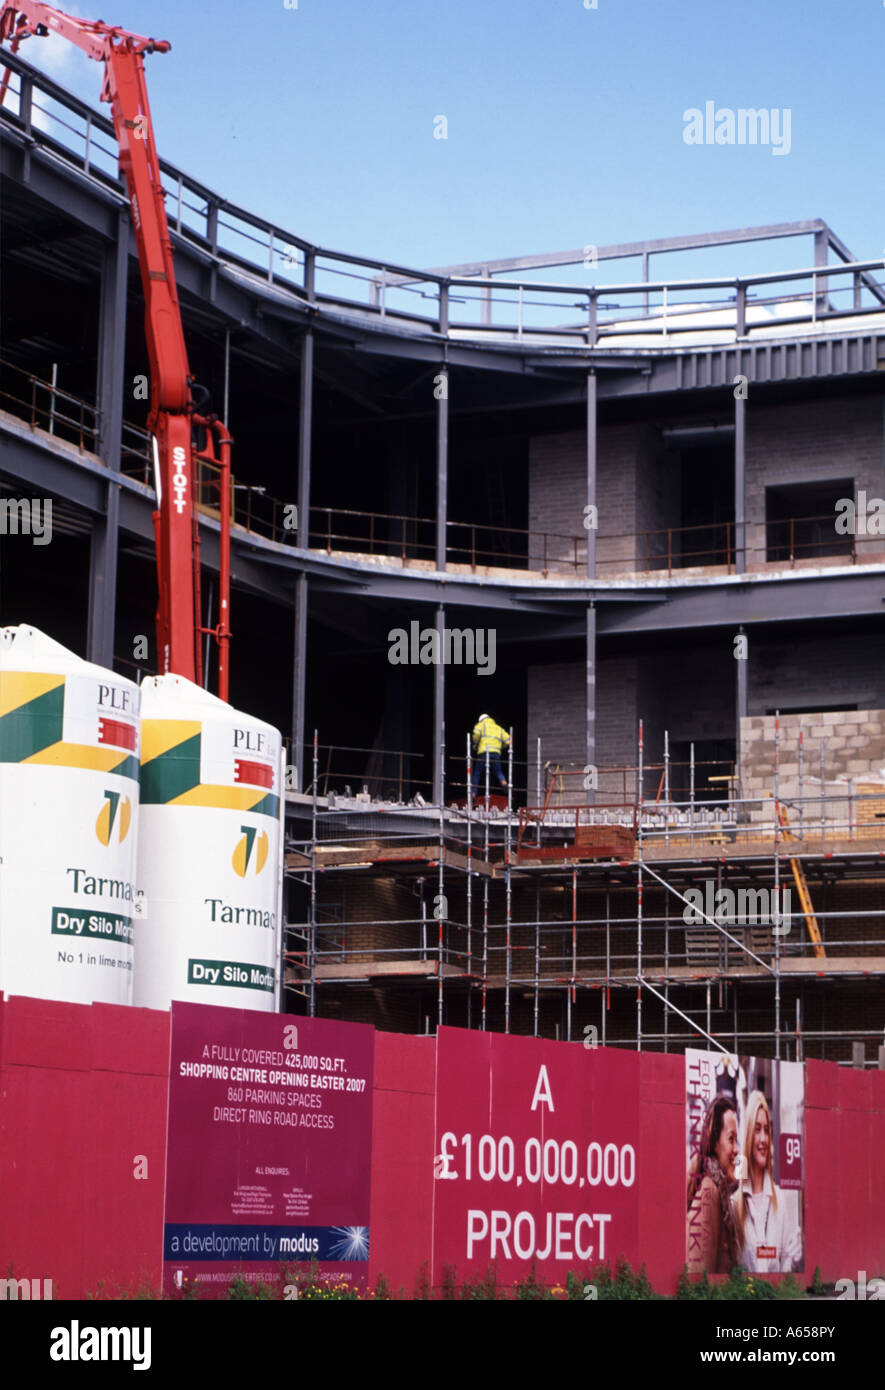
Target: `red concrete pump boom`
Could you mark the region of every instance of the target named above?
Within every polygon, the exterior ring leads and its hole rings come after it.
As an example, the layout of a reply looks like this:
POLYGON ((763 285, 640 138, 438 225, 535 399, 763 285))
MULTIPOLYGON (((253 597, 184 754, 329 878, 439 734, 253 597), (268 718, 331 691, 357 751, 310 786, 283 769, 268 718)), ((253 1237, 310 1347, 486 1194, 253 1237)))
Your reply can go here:
MULTIPOLYGON (((120 169, 127 186, 146 306, 145 325, 150 367, 150 406, 148 424, 153 439, 158 508, 154 515, 159 597, 157 616, 158 668, 201 682, 201 633, 211 633, 218 643, 218 694, 228 699, 229 612, 230 434, 217 416, 200 414, 195 405, 174 273, 173 256, 145 80, 143 54, 169 52, 171 44, 133 34, 118 27, 65 14, 38 0, 0 0, 0 42, 10 40, 13 53, 24 38, 57 33, 105 65, 101 99, 109 103, 119 148, 120 169), (194 464, 209 476, 205 488, 218 487, 217 506, 221 521, 218 626, 210 629, 201 626, 199 534, 195 508, 194 464)), ((4 99, 10 74, 7 68, 0 85, 0 105, 4 99)))

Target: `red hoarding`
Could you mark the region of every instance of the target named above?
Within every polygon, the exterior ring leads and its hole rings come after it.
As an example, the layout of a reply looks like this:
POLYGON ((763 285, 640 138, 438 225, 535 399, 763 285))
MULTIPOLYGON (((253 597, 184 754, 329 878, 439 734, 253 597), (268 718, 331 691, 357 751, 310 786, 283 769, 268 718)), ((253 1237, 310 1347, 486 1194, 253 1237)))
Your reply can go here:
POLYGON ((434 1181, 433 1282, 441 1284, 447 1264, 463 1274, 484 1274, 492 1264, 501 1283, 524 1279, 534 1263, 539 1280, 562 1284, 568 1271, 584 1271, 607 1259, 613 1266, 620 1254, 639 1264, 637 1162, 639 1127, 639 1056, 635 1053, 442 1027, 438 1035, 434 1181))
POLYGON ((173 1004, 163 1285, 170 1294, 197 1286, 201 1295, 224 1294, 234 1274, 278 1284, 284 1266, 316 1260, 321 1274, 363 1287, 368 1269, 374 1030, 368 1026, 200 1005, 173 1004))

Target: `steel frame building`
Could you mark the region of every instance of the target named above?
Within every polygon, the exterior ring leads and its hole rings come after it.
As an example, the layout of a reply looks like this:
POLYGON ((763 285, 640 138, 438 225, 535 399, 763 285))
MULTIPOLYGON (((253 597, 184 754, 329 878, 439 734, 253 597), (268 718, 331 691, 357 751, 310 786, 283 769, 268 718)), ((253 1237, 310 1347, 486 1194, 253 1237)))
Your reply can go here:
MULTIPOLYGON (((841 1058, 882 1036, 882 877, 875 790, 807 784, 779 796, 775 753, 767 795, 804 815, 802 861, 823 924, 828 962, 751 941, 687 941, 674 892, 709 877, 778 886, 787 860, 779 820, 733 780, 716 818, 670 781, 673 708, 682 722, 673 743, 746 779, 751 738, 777 708, 812 717, 885 708, 885 684, 869 651, 879 639, 885 584, 885 543, 873 532, 829 544, 814 506, 829 510, 840 485, 885 486, 883 262, 858 261, 822 220, 422 270, 323 248, 244 209, 161 160, 191 362, 236 436, 232 584, 236 603, 233 701, 284 727, 290 750, 290 902, 286 965, 292 1005, 418 1032, 441 1020, 611 1042, 656 1047, 683 1046, 693 1035, 841 1058), (465 712, 486 689, 437 660, 418 695, 404 694, 387 660, 386 633, 414 621, 436 631, 492 626, 515 690, 518 785, 536 806, 554 789, 538 839, 561 845, 562 802, 588 807, 585 823, 606 824, 605 799, 630 804, 616 822, 636 828, 636 854, 518 861, 516 804, 489 813, 463 801, 470 757, 465 712), (810 266, 745 276, 650 280, 651 258, 766 242, 770 253, 793 237, 811 242, 810 266), (340 686, 383 692, 378 736, 359 745, 340 686), (697 696, 710 728, 692 732, 692 694, 677 691, 677 668, 707 675, 701 647, 717 651, 715 677, 697 696), (847 439, 844 458, 796 472, 795 456, 813 453, 830 422, 847 439), (844 682, 795 693, 830 641, 844 682), (766 693, 768 656, 786 642, 796 660, 766 693), (600 266, 633 259, 640 278, 602 285, 600 266), (365 886, 356 918, 345 905, 344 881, 365 886), (811 442, 789 442, 793 422, 807 418, 811 442), (420 913, 399 915, 419 880, 420 913), (428 777, 409 770, 425 741, 428 777), (735 638, 749 640, 750 660, 733 660, 735 638), (548 278, 555 267, 575 268, 567 283, 548 278), (639 718, 655 748, 635 745, 639 718), (345 781, 368 790, 341 800, 345 781), (338 941, 328 944, 339 894, 338 941), (690 519, 709 500, 717 515, 690 519)), ((135 639, 152 631, 153 491, 144 423, 144 360, 131 226, 109 121, 16 56, 4 55, 14 77, 0 120, 0 232, 5 276, 0 340, 0 498, 52 497, 59 545, 44 553, 7 534, 0 542, 0 622, 32 621, 102 665, 149 671, 135 639)), ((217 517, 202 506, 203 567, 217 572, 217 517)), ((879 750, 829 772, 873 785, 879 750)))

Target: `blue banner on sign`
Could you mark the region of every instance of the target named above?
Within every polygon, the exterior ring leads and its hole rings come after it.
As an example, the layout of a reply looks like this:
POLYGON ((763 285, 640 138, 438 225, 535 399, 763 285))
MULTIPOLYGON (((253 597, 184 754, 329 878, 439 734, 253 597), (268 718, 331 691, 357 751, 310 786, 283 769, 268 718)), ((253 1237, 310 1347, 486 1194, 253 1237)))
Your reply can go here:
POLYGON ((369 1253, 369 1228, 364 1226, 344 1227, 317 1226, 309 1227, 266 1225, 229 1225, 174 1223, 164 1227, 164 1259, 170 1262, 201 1261, 220 1261, 233 1262, 243 1259, 272 1262, 314 1260, 318 1261, 367 1262, 369 1253))

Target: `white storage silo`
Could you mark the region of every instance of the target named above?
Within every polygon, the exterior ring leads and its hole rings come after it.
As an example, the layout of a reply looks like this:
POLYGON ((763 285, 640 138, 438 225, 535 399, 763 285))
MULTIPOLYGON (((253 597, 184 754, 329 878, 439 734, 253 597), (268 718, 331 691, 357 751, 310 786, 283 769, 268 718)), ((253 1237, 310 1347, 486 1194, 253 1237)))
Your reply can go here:
POLYGON ((139 1006, 168 1009, 174 999, 273 1012, 277 1005, 282 881, 281 795, 281 736, 272 726, 240 712, 182 677, 170 675, 142 682, 142 752, 138 884, 144 895, 144 915, 136 924, 134 1002, 139 1006))
POLYGON ((73 1002, 132 1003, 133 921, 138 905, 135 875, 139 781, 139 689, 132 681, 84 660, 38 630, 24 625, 0 629, 0 991, 73 1002))

